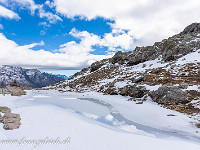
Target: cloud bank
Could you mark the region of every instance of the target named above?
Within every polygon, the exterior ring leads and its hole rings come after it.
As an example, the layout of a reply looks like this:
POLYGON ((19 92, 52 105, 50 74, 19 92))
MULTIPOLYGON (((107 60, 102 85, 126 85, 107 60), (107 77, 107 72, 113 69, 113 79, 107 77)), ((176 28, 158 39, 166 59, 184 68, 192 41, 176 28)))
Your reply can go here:
POLYGON ((54 4, 57 12, 69 18, 73 18, 77 16, 81 18, 89 20, 94 19, 97 17, 101 17, 114 20, 115 21, 112 25, 113 30, 120 29, 124 29, 128 30, 128 34, 135 38, 138 42, 137 45, 147 45, 151 44, 156 41, 159 41, 183 30, 183 28, 190 24, 194 22, 200 22, 199 16, 200 12, 199 5, 200 7, 200 0, 103 0, 99 1, 93 0, 86 0, 82 1, 72 0, 64 1, 66 0, 54 0, 54 4))

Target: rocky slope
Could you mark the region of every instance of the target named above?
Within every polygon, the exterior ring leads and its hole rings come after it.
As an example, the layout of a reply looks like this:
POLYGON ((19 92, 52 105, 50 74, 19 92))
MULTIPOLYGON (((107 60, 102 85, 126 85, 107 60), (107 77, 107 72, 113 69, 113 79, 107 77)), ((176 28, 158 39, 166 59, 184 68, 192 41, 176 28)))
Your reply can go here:
POLYGON ((194 114, 198 115, 200 112, 200 23, 193 23, 184 29, 184 31, 178 34, 163 40, 160 42, 156 42, 153 46, 141 47, 137 47, 134 51, 126 52, 117 52, 112 58, 103 60, 93 63, 90 67, 82 69, 81 72, 76 73, 71 79, 56 84, 48 88, 57 89, 63 92, 68 91, 75 91, 79 92, 90 91, 95 91, 102 92, 105 94, 127 96, 128 100, 136 101, 136 103, 141 104, 145 101, 147 97, 151 97, 151 99, 164 107, 188 114, 194 114))
POLYGON ((17 84, 26 86, 35 88, 39 88, 51 85, 52 84, 56 83, 60 81, 65 80, 61 77, 57 77, 57 76, 46 73, 43 73, 36 69, 24 69, 26 68, 12 66, 4 65, 5 66, 0 66, 0 86, 11 84, 15 79, 17 82, 17 84))

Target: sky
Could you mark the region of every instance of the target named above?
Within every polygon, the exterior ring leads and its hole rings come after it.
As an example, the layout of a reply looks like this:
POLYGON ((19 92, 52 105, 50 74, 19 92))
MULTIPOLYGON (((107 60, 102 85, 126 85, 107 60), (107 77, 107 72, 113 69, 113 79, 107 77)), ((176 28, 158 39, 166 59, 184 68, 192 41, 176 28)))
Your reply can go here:
POLYGON ((198 0, 103 0, 99 1, 95 0, 0 0, 0 65, 14 65, 29 68, 35 68, 46 71, 66 73, 74 72, 90 65, 94 62, 106 58, 112 57, 118 51, 133 51, 136 46, 146 46, 151 45, 156 42, 180 32, 188 25, 194 22, 200 22, 200 1, 198 0))

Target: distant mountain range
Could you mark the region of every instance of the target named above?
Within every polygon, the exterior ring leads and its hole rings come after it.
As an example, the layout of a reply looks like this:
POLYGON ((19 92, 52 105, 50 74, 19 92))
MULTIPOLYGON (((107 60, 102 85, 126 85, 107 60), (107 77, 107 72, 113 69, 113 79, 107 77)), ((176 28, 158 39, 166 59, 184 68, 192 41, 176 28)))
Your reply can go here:
POLYGON ((57 76, 57 77, 61 77, 66 80, 67 79, 71 77, 72 76, 69 77, 65 75, 57 74, 51 74, 57 76))
POLYGON ((4 66, 0 66, 0 86, 10 84, 15 80, 17 81, 17 84, 26 86, 36 88, 44 87, 53 84, 57 83, 57 82, 65 80, 64 76, 59 75, 61 76, 54 75, 47 73, 40 72, 39 70, 35 69, 27 69, 20 67, 15 66, 3 65, 4 66))

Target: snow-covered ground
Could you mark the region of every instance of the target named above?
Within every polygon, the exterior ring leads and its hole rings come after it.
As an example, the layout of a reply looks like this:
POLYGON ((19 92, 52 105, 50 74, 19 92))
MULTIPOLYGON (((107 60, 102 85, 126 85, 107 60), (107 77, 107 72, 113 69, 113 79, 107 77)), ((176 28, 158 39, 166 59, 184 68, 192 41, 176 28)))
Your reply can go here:
POLYGON ((27 95, 20 97, 14 97, 7 95, 6 96, 0 95, 0 105, 10 107, 14 113, 20 113, 22 120, 21 119, 22 124, 18 130, 9 131, 3 130, 3 124, 0 124, 0 149, 6 150, 21 149, 25 150, 37 148, 43 150, 67 150, 65 149, 74 150, 131 150, 135 149, 140 150, 145 150, 149 149, 158 150, 172 150, 185 149, 200 150, 199 140, 200 142, 200 130, 192 125, 193 120, 185 115, 171 110, 164 109, 149 99, 144 104, 137 104, 132 101, 127 101, 128 97, 105 95, 93 92, 83 93, 60 93, 54 90, 40 91, 32 90, 34 91, 28 91, 27 95), (60 141, 67 140, 67 142, 58 145, 48 144, 49 145, 34 143, 48 138, 49 139, 56 140, 58 137, 60 141), (6 145, 1 143, 3 140, 17 140, 18 142, 23 141, 20 146, 15 143, 6 145), (27 144, 29 140, 35 140, 31 143, 27 144), (176 116, 167 116, 171 114, 176 116))

